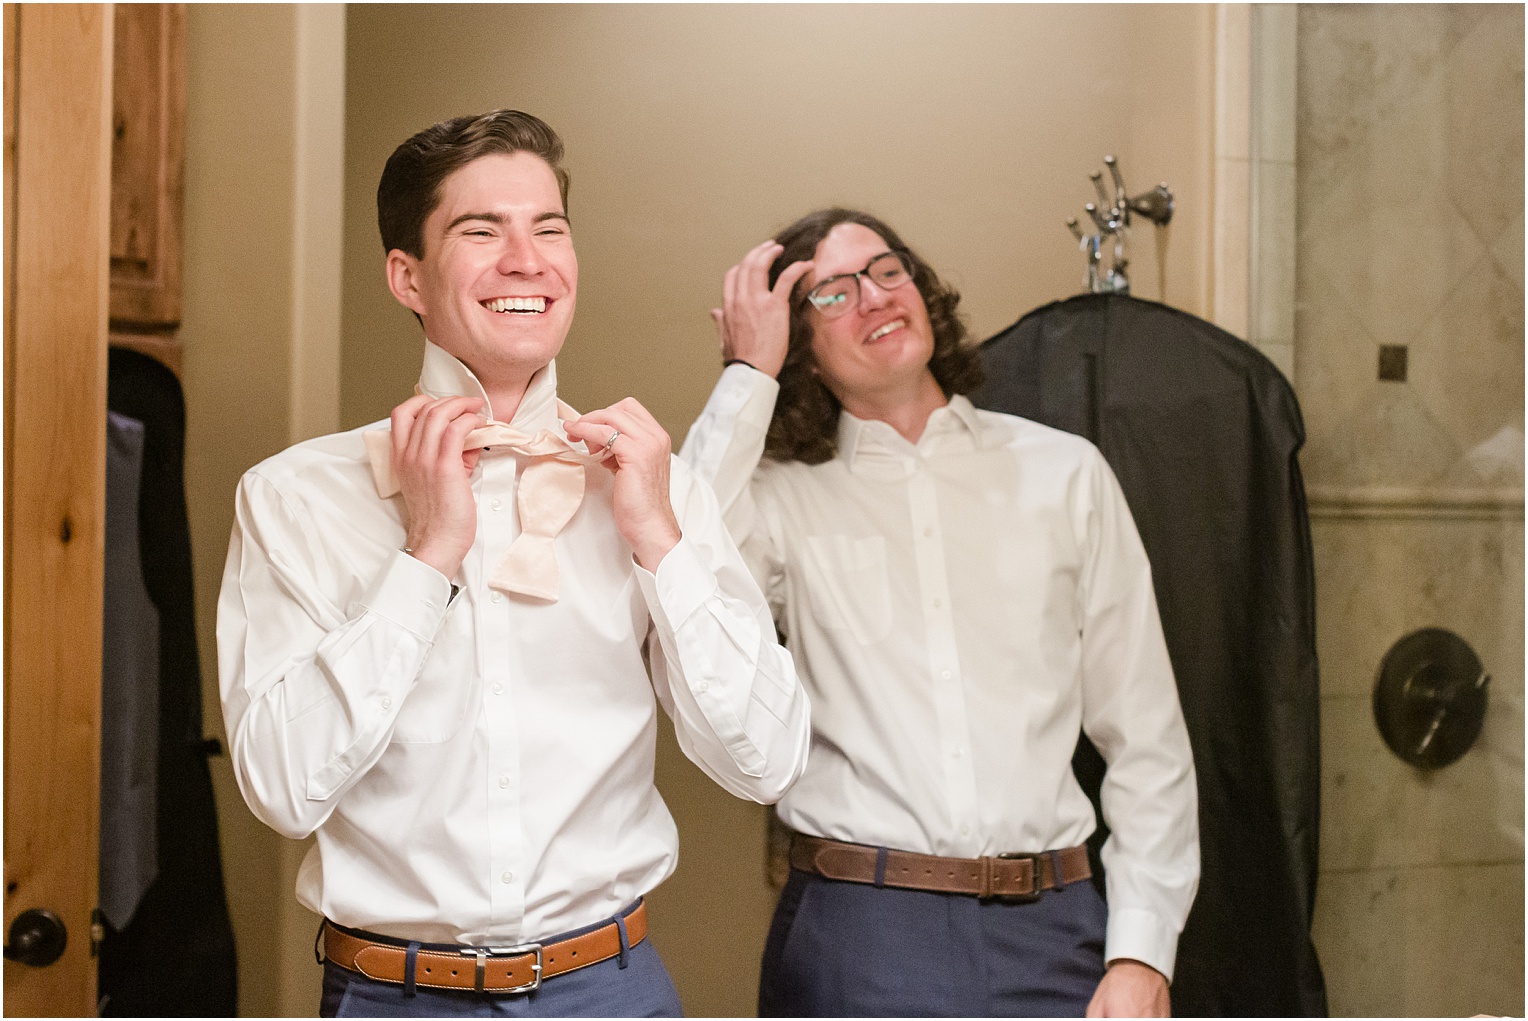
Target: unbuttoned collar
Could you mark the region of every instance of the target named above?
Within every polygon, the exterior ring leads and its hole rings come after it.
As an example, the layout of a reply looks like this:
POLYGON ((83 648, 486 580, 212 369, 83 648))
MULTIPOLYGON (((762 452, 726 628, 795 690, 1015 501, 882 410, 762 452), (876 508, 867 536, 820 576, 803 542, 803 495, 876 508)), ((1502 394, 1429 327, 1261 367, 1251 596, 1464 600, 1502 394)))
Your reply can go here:
POLYGON ((886 478, 905 478, 911 475, 919 460, 943 451, 983 447, 983 429, 974 407, 964 395, 954 395, 945 405, 932 411, 917 444, 912 444, 888 423, 878 420, 862 420, 845 411, 841 411, 838 427, 838 457, 845 461, 851 471, 886 478))
MULTIPOLYGON (((466 365, 443 349, 426 340, 424 357, 419 382, 419 391, 434 398, 457 396, 479 397, 483 402, 483 414, 491 419, 495 418, 485 389, 478 378, 466 365)), ((559 430, 559 417, 578 417, 570 408, 566 415, 560 416, 559 409, 564 407, 558 399, 555 360, 532 376, 512 420, 508 424, 530 436, 542 429, 559 430)))

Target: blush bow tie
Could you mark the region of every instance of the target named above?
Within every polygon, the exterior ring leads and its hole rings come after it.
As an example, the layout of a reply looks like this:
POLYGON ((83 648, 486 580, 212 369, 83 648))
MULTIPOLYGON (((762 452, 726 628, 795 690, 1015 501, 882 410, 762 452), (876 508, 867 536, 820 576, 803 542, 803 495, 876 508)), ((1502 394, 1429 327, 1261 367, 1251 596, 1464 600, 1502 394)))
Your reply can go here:
MULTIPOLYGON (((555 602, 558 597, 558 570, 554 540, 581 505, 585 487, 585 466, 600 464, 609 452, 586 453, 555 432, 545 428, 530 436, 503 422, 489 420, 466 435, 463 451, 487 447, 504 447, 530 459, 518 474, 517 497, 520 531, 488 580, 491 588, 555 602)), ((362 434, 378 495, 385 500, 401 491, 393 470, 390 427, 362 434)), ((559 400, 559 418, 577 418, 577 413, 559 400)))

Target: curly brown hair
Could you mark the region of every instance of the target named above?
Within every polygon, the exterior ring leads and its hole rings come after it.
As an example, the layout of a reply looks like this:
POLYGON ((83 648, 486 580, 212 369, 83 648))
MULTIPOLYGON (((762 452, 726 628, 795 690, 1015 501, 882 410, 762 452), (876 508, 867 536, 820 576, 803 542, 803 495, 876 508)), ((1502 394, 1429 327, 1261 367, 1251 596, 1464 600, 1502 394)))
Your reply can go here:
MULTIPOLYGON (((874 231, 891 249, 905 254, 913 266, 913 280, 927 307, 934 338, 934 350, 928 366, 946 396, 973 392, 984 379, 978 353, 964 344, 968 331, 957 311, 960 294, 942 282, 932 268, 887 225, 872 214, 836 207, 813 211, 782 230, 774 240, 784 248, 769 269, 769 283, 772 288, 783 270, 797 261, 812 259, 820 242, 839 224, 855 223, 874 231)), ((778 378, 780 389, 766 439, 765 456, 778 461, 794 460, 818 465, 832 459, 837 454, 837 426, 842 405, 818 377, 812 346, 813 327, 808 303, 800 299, 806 288, 803 282, 792 297, 788 351, 778 378)))

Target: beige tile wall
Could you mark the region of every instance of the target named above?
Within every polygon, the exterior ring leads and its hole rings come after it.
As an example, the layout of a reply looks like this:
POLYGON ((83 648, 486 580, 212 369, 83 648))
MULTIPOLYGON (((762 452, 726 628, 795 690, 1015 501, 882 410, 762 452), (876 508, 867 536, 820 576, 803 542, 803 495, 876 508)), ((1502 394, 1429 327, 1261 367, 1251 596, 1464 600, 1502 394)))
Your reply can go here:
POLYGON ((1522 1014, 1524 1007, 1524 584, 1522 430, 1524 413, 1523 200, 1523 12, 1522 7, 1301 5, 1297 39, 1295 380, 1309 435, 1302 463, 1312 498, 1322 679, 1323 777, 1321 872, 1315 927, 1334 1015, 1522 1014), (1387 751, 1374 725, 1371 694, 1378 665, 1392 643, 1416 628, 1452 629, 1472 645, 1492 676, 1486 725, 1476 746, 1457 763, 1431 774, 1414 770, 1387 751), (1408 380, 1377 380, 1378 347, 1384 343, 1408 347, 1408 380))

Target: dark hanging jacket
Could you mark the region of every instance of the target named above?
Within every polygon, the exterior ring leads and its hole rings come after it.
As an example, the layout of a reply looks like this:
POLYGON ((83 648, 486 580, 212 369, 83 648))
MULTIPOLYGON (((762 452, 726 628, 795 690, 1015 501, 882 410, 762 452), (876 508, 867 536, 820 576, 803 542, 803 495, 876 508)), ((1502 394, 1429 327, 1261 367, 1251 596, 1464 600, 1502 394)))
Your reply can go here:
POLYGON ((217 747, 203 739, 202 682, 195 631, 190 534, 183 479, 185 415, 181 384, 164 364, 137 352, 113 348, 109 353, 108 408, 143 423, 142 474, 138 491, 137 525, 142 581, 158 614, 157 875, 131 917, 120 929, 108 919, 100 953, 99 984, 103 1016, 172 1017, 234 1017, 237 1008, 235 947, 225 894, 212 783, 207 758, 217 747))
MULTIPOLYGON (((1171 996, 1174 1016, 1301 1016, 1327 1013, 1323 978, 1310 936, 1316 882, 1319 797, 1318 693, 1312 555, 1305 496, 1296 456, 1305 436, 1294 392, 1277 368, 1255 348, 1210 323, 1163 305, 1126 296, 1089 294, 1045 305, 982 344, 986 384, 970 397, 977 406, 1020 416, 1084 436, 1098 446, 1120 480, 1152 566, 1155 590, 1195 760, 1198 783, 1202 865, 1200 889, 1180 941, 1171 996)), ((1073 765, 1096 807, 1103 762, 1083 737, 1073 765)))

